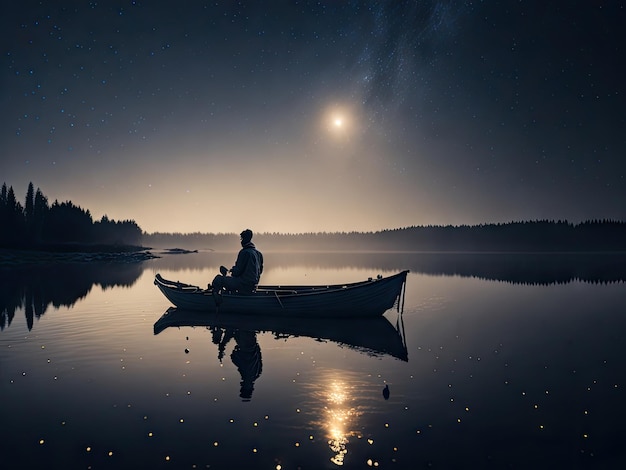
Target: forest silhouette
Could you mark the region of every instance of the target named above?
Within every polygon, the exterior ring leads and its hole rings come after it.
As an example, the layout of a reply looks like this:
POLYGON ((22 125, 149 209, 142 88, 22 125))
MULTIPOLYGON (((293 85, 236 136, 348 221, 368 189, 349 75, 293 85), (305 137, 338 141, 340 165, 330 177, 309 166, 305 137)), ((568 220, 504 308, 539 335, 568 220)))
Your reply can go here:
MULTIPOLYGON (((394 252, 588 252, 596 251, 607 252, 626 252, 626 222, 610 220, 597 220, 574 224, 564 221, 538 221, 512 222, 507 223, 453 226, 417 226, 373 232, 343 232, 329 233, 325 232, 297 234, 269 233, 255 234, 255 243, 264 251, 320 251, 363 252, 369 251, 394 252)), ((234 234, 218 233, 194 233, 190 234, 174 233, 143 234, 143 244, 158 247, 179 246, 188 249, 211 249, 217 251, 231 251, 237 248, 237 239, 234 234)))
POLYGON ((142 230, 133 220, 117 221, 110 219, 105 215, 99 221, 94 221, 89 211, 75 205, 70 201, 59 203, 56 199, 50 206, 47 198, 39 188, 35 191, 32 181, 28 186, 24 206, 17 200, 12 186, 8 187, 4 182, 0 191, 0 228, 0 248, 43 249, 58 251, 72 248, 72 245, 81 245, 84 250, 88 245, 102 250, 106 246, 132 246, 141 244, 142 230))
MULTIPOLYGON (((255 242, 266 251, 333 251, 460 252, 626 252, 626 222, 603 218, 575 224, 562 220, 542 220, 455 226, 416 226, 372 232, 265 233, 255 234, 255 242)), ((71 201, 48 203, 47 197, 30 182, 23 205, 17 200, 14 189, 3 183, 0 195, 0 248, 37 249, 52 251, 68 251, 79 246, 83 251, 141 249, 141 245, 151 247, 181 247, 187 249, 203 249, 219 251, 235 251, 237 247, 237 235, 228 233, 145 233, 134 220, 115 221, 105 215, 99 220, 94 221, 89 211, 75 205, 71 201)))

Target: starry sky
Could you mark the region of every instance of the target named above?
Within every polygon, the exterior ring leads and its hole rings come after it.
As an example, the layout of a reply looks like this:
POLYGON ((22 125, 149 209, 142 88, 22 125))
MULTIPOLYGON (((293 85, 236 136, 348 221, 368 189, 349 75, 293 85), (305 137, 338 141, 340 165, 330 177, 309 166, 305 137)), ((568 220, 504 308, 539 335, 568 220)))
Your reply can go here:
POLYGON ((4 7, 0 23, 0 178, 22 199, 31 180, 52 202, 69 200, 90 211, 95 218, 134 219, 146 232, 237 232, 247 227, 259 232, 371 231, 417 225, 453 225, 545 219, 577 221, 606 218, 626 220, 626 1, 536 1, 342 1, 156 1, 21 0, 4 7))

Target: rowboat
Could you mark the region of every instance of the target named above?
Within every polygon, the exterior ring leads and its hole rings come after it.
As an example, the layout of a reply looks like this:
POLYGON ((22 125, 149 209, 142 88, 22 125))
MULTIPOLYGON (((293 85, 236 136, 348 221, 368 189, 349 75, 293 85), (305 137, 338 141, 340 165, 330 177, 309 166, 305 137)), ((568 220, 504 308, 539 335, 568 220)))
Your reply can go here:
POLYGON ((373 357, 391 356, 404 361, 409 361, 400 315, 396 327, 384 316, 369 318, 321 318, 285 317, 233 314, 226 315, 186 310, 171 307, 154 323, 154 334, 158 335, 168 328, 195 327, 253 332, 254 333, 270 333, 278 340, 287 340, 291 338, 306 337, 323 342, 331 342, 373 357))
POLYGON ((227 314, 238 314, 289 317, 328 318, 378 317, 395 306, 399 311, 402 306, 408 269, 387 277, 379 276, 358 282, 330 285, 260 285, 252 294, 228 293, 221 294, 221 302, 216 302, 210 289, 204 289, 193 285, 167 280, 157 273, 155 277, 154 283, 174 306, 182 309, 227 314))

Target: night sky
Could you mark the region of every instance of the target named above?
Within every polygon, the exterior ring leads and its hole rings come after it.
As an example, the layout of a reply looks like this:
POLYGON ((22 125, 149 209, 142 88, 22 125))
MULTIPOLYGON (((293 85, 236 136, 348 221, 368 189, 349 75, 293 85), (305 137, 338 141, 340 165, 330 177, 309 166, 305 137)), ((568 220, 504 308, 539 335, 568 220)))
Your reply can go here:
POLYGON ((557 220, 626 219, 626 8, 623 1, 339 1, 41 1, 21 0, 2 7, 0 73, 0 176, 22 201, 30 180, 53 202, 69 200, 90 211, 95 218, 133 219, 147 232, 238 232, 247 227, 260 232, 366 231, 430 224, 457 225, 544 219, 557 220))

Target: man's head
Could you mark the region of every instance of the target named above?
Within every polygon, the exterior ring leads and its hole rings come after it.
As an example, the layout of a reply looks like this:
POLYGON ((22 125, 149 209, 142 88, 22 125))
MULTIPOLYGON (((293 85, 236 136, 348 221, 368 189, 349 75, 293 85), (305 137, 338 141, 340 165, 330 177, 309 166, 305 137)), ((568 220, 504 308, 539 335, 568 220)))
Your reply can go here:
POLYGON ((253 236, 253 232, 249 229, 246 229, 240 233, 241 241, 242 245, 250 242, 253 236))

